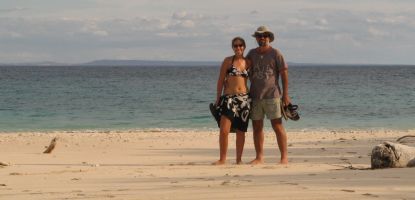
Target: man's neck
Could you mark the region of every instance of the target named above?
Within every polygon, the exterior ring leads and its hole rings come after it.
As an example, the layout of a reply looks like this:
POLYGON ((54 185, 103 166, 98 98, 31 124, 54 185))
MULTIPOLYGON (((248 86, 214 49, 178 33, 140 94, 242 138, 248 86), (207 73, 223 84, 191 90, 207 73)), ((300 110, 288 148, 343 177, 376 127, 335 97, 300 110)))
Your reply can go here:
POLYGON ((269 45, 265 45, 267 46, 259 46, 257 49, 258 52, 260 53, 264 53, 270 50, 271 48, 271 46, 269 45))

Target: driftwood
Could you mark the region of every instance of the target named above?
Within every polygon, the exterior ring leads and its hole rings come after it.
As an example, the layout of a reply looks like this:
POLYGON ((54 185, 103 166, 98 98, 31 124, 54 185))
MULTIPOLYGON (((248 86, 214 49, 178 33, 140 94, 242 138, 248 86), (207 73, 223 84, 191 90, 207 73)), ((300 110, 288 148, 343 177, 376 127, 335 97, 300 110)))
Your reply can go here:
MULTIPOLYGON (((415 135, 407 135, 403 136, 397 139, 396 141, 400 143, 408 143, 408 141, 405 141, 404 139, 409 138, 415 138, 415 135)), ((409 141, 409 143, 410 142, 412 141, 409 141)))
POLYGON ((371 169, 385 168, 408 167, 415 167, 415 147, 411 147, 406 145, 396 143, 388 142, 383 143, 376 146, 372 149, 371 162, 371 169))
POLYGON ((57 143, 57 137, 56 137, 52 139, 49 145, 45 151, 42 153, 51 153, 54 149, 57 143))

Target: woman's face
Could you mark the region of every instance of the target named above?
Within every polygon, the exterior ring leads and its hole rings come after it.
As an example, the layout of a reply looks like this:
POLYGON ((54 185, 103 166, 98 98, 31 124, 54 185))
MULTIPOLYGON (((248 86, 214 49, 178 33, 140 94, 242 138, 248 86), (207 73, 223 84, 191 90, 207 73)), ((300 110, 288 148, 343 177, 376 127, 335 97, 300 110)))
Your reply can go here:
POLYGON ((235 40, 233 44, 232 45, 233 50, 236 56, 237 55, 243 55, 245 48, 245 47, 242 41, 238 40, 235 40))

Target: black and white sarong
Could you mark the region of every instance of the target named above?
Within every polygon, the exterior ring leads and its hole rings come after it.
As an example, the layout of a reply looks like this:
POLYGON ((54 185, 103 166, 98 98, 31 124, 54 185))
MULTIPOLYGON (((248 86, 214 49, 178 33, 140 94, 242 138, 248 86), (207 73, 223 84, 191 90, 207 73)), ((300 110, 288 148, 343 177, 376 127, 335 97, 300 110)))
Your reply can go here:
POLYGON ((225 95, 221 96, 219 103, 216 107, 218 114, 219 114, 216 120, 218 124, 218 127, 220 127, 220 120, 221 116, 226 116, 232 122, 231 131, 236 129, 246 133, 248 127, 249 121, 250 107, 251 99, 247 93, 241 93, 243 94, 229 95, 225 95))

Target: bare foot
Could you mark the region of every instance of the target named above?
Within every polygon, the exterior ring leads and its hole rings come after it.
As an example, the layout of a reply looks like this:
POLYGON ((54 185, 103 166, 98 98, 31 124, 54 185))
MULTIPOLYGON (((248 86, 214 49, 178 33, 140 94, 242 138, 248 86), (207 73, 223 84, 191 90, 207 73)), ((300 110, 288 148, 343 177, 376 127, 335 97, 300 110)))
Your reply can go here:
POLYGON ((244 163, 240 160, 235 162, 237 163, 235 164, 240 165, 244 163))
POLYGON ((212 165, 223 165, 227 162, 223 160, 219 160, 217 161, 212 163, 212 165))
POLYGON ((255 159, 250 162, 249 163, 249 164, 254 165, 263 164, 264 163, 263 159, 255 159))
POLYGON ((288 165, 288 159, 281 159, 280 162, 280 164, 284 165, 288 165))

